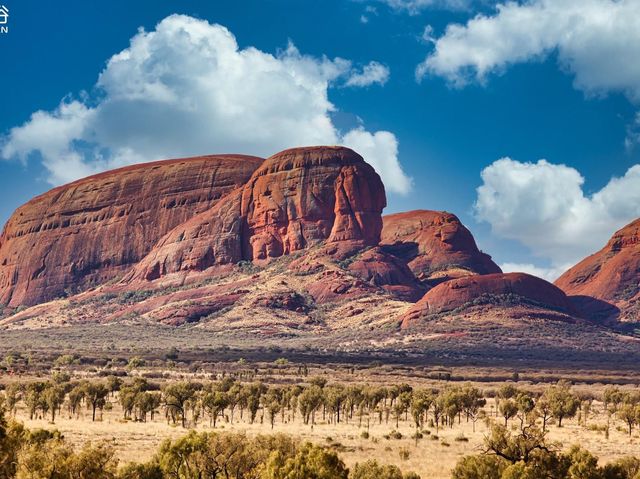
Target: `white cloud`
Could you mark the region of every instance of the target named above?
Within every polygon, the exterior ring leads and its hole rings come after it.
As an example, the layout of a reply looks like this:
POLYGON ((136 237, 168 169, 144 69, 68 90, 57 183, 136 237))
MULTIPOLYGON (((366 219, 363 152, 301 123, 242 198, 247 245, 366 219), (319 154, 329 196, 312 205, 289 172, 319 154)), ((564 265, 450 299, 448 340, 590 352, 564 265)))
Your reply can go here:
POLYGON ((430 25, 426 25, 423 31, 423 33, 420 39, 426 43, 435 43, 436 41, 435 37, 434 36, 434 30, 432 26, 430 25))
POLYGON ((372 134, 361 127, 348 132, 343 138, 342 143, 347 146, 360 153, 370 164, 374 165, 377 171, 385 181, 385 187, 389 184, 396 185, 397 191, 409 191, 412 187, 412 181, 403 171, 398 159, 398 143, 395 135, 387 131, 379 131, 372 134))
POLYGON ((348 59, 305 56, 292 45, 274 55, 249 47, 240 50, 233 34, 224 27, 186 16, 173 15, 163 19, 151 33, 141 30, 132 38, 128 48, 111 57, 98 79, 95 97, 81 100, 64 99, 53 112, 37 111, 25 124, 11 129, 2 142, 2 157, 26 160, 35 154, 40 156, 53 184, 59 184, 106 169, 148 160, 220 152, 237 152, 265 156, 292 146, 323 144, 339 144, 367 134, 383 144, 393 143, 396 148, 382 148, 391 158, 375 150, 371 156, 363 155, 380 173, 388 190, 403 193, 410 182, 401 170, 397 155, 397 139, 389 132, 368 132, 360 128, 344 135, 333 124, 330 113, 336 109, 328 98, 330 86, 358 86, 386 81, 388 70, 381 71, 374 61, 359 72, 348 59))
POLYGON ((441 75, 455 85, 461 86, 472 80, 483 82, 489 74, 501 72, 511 64, 542 59, 556 51, 561 66, 574 74, 576 87, 590 94, 598 94, 614 91, 624 92, 634 101, 640 101, 640 5, 637 0, 532 0, 522 3, 510 2, 499 5, 493 16, 478 14, 464 25, 454 24, 448 26, 443 36, 436 41, 433 52, 418 67, 416 73, 419 79, 427 74, 441 75))
POLYGON ((550 282, 554 281, 571 266, 574 266, 571 263, 562 265, 557 267, 550 267, 548 268, 537 266, 531 263, 502 263, 500 266, 503 272, 507 273, 514 272, 524 272, 544 279, 550 282))
POLYGON ((429 9, 456 10, 464 10, 469 9, 474 0, 378 0, 395 10, 405 12, 411 15, 418 15, 422 10, 429 9))
POLYGON ((362 71, 352 73, 346 82, 346 86, 361 87, 369 86, 375 84, 383 85, 388 81, 390 74, 389 68, 378 62, 372 60, 369 64, 365 65, 362 71))
POLYGON ((549 259, 553 268, 558 268, 567 264, 572 264, 602 247, 614 231, 640 216, 640 165, 633 165, 623 177, 611 179, 607 185, 592 195, 585 195, 583 188, 584 179, 578 171, 566 165, 552 164, 542 159, 535 163, 523 163, 504 157, 484 169, 481 174, 483 184, 478 188, 475 209, 478 220, 489 222, 494 234, 504 238, 516 240, 525 245, 538 257, 549 259))
POLYGON ((627 134, 625 140, 625 147, 628 151, 632 151, 640 142, 640 112, 638 112, 635 117, 632 123, 627 126, 627 134))
POLYGON ((360 22, 364 24, 365 24, 369 23, 369 19, 371 15, 375 16, 379 15, 376 7, 372 5, 367 5, 364 10, 365 13, 360 16, 360 22))
MULTIPOLYGON (((440 38, 426 37, 433 42, 433 50, 416 69, 417 79, 430 75, 444 76, 453 86, 461 87, 471 82, 485 83, 491 75, 500 74, 513 64, 543 60, 554 54, 561 69, 573 75, 575 87, 590 96, 616 92, 624 94, 633 103, 640 104, 640 4, 637 0, 527 0, 520 2, 502 2, 491 15, 478 14, 463 24, 450 24, 440 38)), ((536 256, 550 260, 551 268, 541 268, 528 264, 506 264, 505 269, 524 269, 551 278, 568 263, 574 262, 602 247, 614 231, 640 216, 640 164, 630 168, 622 178, 614 178, 598 192, 590 195, 583 191, 584 177, 574 168, 541 160, 536 163, 521 163, 504 157, 484 169, 475 207, 478 218, 491 224, 493 232, 502 237, 516 240, 527 246, 536 256)), ((626 147, 632 149, 639 138, 640 114, 627 131, 626 147)))

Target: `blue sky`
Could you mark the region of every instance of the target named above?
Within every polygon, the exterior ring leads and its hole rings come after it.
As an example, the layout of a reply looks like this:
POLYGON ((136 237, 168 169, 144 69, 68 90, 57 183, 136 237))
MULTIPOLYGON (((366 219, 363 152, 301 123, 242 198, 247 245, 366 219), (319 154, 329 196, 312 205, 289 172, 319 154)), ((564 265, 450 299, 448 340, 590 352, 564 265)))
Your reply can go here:
POLYGON ((10 12, 9 33, 0 35, 2 108, 0 136, 0 219, 3 223, 17 206, 56 184, 108 167, 183 153, 247 152, 268 156, 283 148, 325 139, 355 147, 380 170, 388 190, 388 212, 424 208, 455 212, 472 231, 481 247, 508 269, 524 269, 551 278, 564 267, 600 247, 615 230, 640 214, 640 157, 639 132, 640 73, 635 66, 640 55, 640 12, 637 2, 602 0, 535 0, 506 7, 464 0, 182 1, 41 2, 5 0, 10 12), (136 34, 138 47, 108 65, 106 61, 129 47, 136 34), (221 62, 214 68, 207 65, 212 46, 221 62), (258 76, 254 72, 266 63, 270 66, 258 76), (614 29, 600 24, 605 16, 614 29))

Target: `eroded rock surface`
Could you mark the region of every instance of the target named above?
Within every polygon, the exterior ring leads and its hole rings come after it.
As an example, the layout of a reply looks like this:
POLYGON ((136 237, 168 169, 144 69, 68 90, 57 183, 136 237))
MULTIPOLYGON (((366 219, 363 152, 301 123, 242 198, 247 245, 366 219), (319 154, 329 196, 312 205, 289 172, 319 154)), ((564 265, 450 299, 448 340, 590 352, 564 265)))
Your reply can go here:
POLYGON ((383 216, 382 244, 385 250, 405 260, 409 267, 418 278, 432 285, 454 278, 477 274, 486 274, 501 273, 500 268, 492 261, 490 256, 479 250, 471 233, 455 215, 445 212, 425 210, 412 211, 383 216))
POLYGON ((164 161, 135 165, 99 174, 56 188, 33 199, 16 210, 7 223, 0 239, 0 303, 11 306, 32 305, 118 278, 147 254, 162 236, 191 217, 209 209, 228 193, 246 182, 263 160, 255 157, 240 155, 219 155, 164 161))
POLYGON ((377 173, 354 151, 341 147, 309 147, 286 150, 270 157, 258 168, 242 188, 232 193, 208 210, 172 230, 136 268, 129 280, 153 280, 172 273, 199 271, 221 264, 237 263, 244 260, 257 262, 266 261, 326 242, 359 242, 362 246, 375 245, 379 242, 382 225, 381 213, 386 204, 384 187, 377 173))
POLYGON ((577 306, 595 319, 618 319, 636 321, 640 320, 640 218, 616 232, 602 250, 586 258, 563 274, 555 283, 559 287, 576 302, 577 306))

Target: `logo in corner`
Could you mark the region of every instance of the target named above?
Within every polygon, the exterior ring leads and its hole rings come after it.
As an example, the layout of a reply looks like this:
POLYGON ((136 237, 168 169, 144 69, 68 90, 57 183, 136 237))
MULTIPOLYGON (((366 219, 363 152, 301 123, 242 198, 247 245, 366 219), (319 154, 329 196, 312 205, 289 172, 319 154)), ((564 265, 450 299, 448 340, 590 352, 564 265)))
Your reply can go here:
POLYGON ((0 5, 0 33, 8 33, 8 25, 7 27, 9 16, 9 9, 4 5, 0 5))

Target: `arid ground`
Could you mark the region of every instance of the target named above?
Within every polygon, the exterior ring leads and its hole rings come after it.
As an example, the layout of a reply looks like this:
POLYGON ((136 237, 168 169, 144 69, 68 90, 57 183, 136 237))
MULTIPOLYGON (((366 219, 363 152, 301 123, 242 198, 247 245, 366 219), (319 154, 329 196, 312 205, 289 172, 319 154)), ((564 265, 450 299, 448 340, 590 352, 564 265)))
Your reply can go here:
MULTIPOLYGON (((68 373, 75 380, 87 379, 98 380, 114 370, 127 371, 126 381, 139 376, 158 386, 174 381, 199 381, 205 383, 231 375, 248 382, 261 381, 268 385, 304 384, 314 377, 325 378, 329 384, 384 386, 408 384, 414 388, 439 389, 468 385, 478 386, 488 400, 483 414, 502 424, 505 420, 497 416, 495 394, 503 384, 511 384, 534 395, 543 391, 562 378, 573 381, 572 393, 584 398, 595 398, 586 417, 581 409, 573 419, 565 419, 561 428, 553 420, 548 424, 549 439, 563 450, 577 443, 593 452, 603 464, 627 455, 637 455, 640 448, 640 433, 635 427, 630 437, 626 424, 606 411, 602 402, 603 393, 608 382, 618 383, 622 392, 636 392, 640 376, 634 372, 587 371, 554 369, 536 370, 501 368, 386 366, 376 362, 356 365, 330 363, 316 364, 233 361, 226 363, 213 363, 158 359, 138 368, 128 370, 116 357, 106 368, 79 364, 59 365, 67 359, 57 361, 56 370, 68 373)), ((335 449, 349 466, 373 458, 382 463, 396 464, 404 471, 413 471, 425 478, 448 478, 454 465, 463 456, 480 452, 487 429, 486 419, 477 420, 475 426, 463 416, 450 427, 445 425, 436 429, 432 421, 422 427, 423 438, 414 440, 415 426, 410 414, 400 416, 397 427, 393 415, 368 414, 333 423, 318 409, 314 426, 304 424, 299 412, 293 419, 291 411, 279 414, 272 429, 262 408, 257 414, 255 423, 250 424, 246 410, 242 419, 236 409, 232 424, 227 410, 219 420, 216 429, 222 431, 245 432, 249 435, 282 432, 335 449)), ((18 404, 16 417, 30 428, 58 429, 73 444, 80 445, 90 441, 107 441, 114 446, 121 462, 149 460, 163 440, 186 434, 186 429, 165 419, 164 411, 160 407, 154 419, 141 422, 123 419, 123 412, 116 393, 109 397, 107 406, 93 423, 90 410, 83 408, 74 416, 64 406, 53 425, 48 418, 38 417, 31 419, 23 401, 18 404)), ((17 381, 25 382, 48 379, 47 371, 34 371, 18 376, 5 374, 0 379, 4 385, 17 381)), ((187 422, 187 429, 213 430, 206 415, 195 426, 191 420, 187 422)), ((519 419, 515 417, 509 420, 510 429, 519 429, 519 419)))

